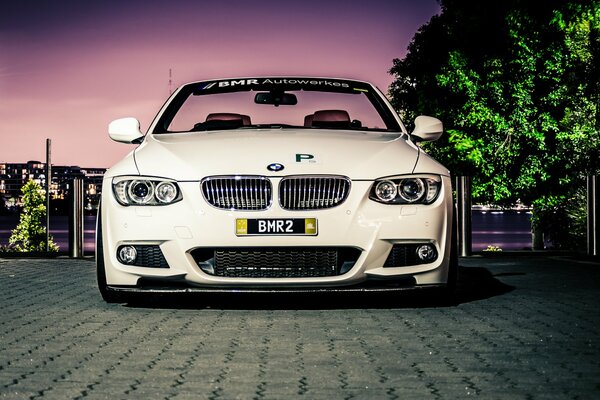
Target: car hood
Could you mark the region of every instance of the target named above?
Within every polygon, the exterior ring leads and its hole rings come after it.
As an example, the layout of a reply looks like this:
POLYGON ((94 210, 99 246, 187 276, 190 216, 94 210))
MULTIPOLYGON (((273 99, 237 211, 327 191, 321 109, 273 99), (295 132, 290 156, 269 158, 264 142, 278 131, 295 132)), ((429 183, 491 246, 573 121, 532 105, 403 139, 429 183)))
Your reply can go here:
POLYGON ((385 176, 413 172, 418 156, 418 149, 398 134, 369 132, 295 129, 255 129, 245 130, 148 135, 135 152, 135 161, 141 175, 165 177, 183 181, 199 180, 206 176, 221 175, 252 175, 275 176, 302 174, 332 174, 348 176, 352 179, 373 179, 385 176), (266 167, 275 163, 282 164, 283 170, 271 171, 266 167))

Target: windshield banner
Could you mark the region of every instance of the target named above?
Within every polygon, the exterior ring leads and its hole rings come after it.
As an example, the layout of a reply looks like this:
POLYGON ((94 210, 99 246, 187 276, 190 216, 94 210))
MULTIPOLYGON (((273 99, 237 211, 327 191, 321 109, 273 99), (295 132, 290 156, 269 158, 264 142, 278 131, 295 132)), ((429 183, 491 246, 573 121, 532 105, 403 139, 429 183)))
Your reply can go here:
POLYGON ((194 92, 195 95, 201 95, 206 94, 256 90, 277 91, 305 90, 312 91, 320 91, 343 92, 352 93, 363 92, 369 89, 369 85, 362 82, 324 78, 322 79, 309 78, 279 77, 277 78, 249 78, 231 79, 203 82, 199 83, 194 92))

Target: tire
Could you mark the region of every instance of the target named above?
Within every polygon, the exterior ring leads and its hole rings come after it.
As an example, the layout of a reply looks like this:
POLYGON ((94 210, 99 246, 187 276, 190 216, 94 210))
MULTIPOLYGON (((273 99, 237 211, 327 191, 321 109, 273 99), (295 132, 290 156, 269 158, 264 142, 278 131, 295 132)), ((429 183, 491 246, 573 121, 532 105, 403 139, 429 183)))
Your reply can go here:
POLYGON ((456 210, 453 210, 452 224, 451 233, 450 256, 446 286, 441 291, 441 299, 445 305, 456 305, 456 292, 457 288, 459 264, 458 259, 458 239, 456 210))
POLYGON ((454 295, 457 287, 458 277, 459 262, 458 257, 458 242, 457 221, 456 212, 454 212, 452 222, 452 235, 451 242, 450 261, 449 266, 447 288, 450 294, 454 295))
POLYGON ((96 256, 97 284, 101 295, 105 302, 110 303, 118 303, 122 301, 121 296, 117 293, 110 291, 107 284, 103 250, 102 220, 101 217, 101 209, 99 208, 96 225, 96 256))

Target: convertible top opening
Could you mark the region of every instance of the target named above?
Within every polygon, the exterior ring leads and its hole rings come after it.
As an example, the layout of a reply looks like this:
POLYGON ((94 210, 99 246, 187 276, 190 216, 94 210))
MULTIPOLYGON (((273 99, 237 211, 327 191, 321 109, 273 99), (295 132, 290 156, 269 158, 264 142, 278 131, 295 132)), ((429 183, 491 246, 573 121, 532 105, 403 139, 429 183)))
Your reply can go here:
POLYGON ((339 129, 381 132, 402 132, 402 128, 382 93, 369 83, 347 79, 308 77, 246 77, 192 82, 181 87, 170 101, 157 122, 151 129, 154 134, 240 129, 288 128, 301 129, 339 129), (222 116, 235 114, 244 118, 208 118, 217 114, 222 116), (331 111, 339 110, 344 112, 335 114, 331 111))

